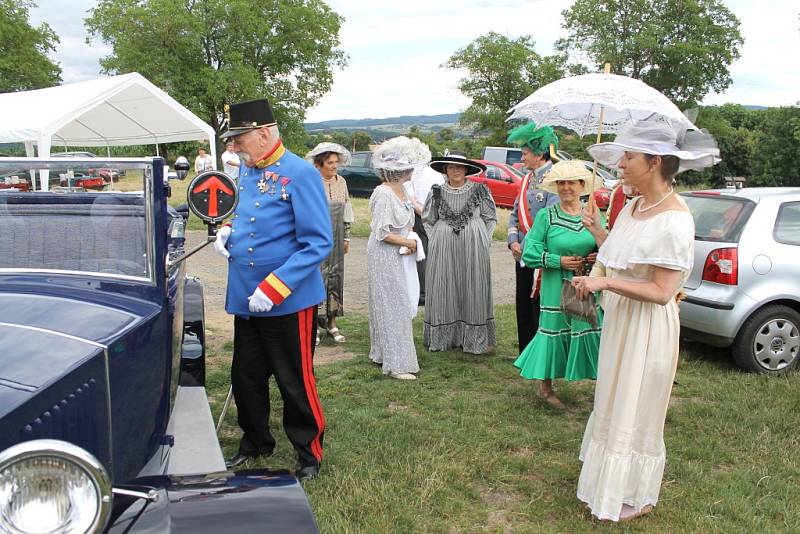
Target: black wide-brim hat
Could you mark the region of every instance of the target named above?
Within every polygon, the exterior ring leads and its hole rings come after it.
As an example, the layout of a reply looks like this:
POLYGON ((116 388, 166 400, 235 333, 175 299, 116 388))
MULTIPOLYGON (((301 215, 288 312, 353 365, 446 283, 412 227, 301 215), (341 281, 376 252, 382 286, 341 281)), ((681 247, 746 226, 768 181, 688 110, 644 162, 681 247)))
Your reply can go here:
POLYGON ((429 166, 436 171, 446 175, 446 169, 447 165, 452 164, 461 165, 466 167, 466 176, 474 176, 486 171, 486 166, 481 163, 468 159, 464 156, 452 154, 447 156, 434 158, 430 161, 429 166))
POLYGON ((269 101, 265 98, 233 104, 228 106, 226 105, 225 111, 228 130, 220 135, 221 140, 237 136, 258 128, 277 124, 269 101))

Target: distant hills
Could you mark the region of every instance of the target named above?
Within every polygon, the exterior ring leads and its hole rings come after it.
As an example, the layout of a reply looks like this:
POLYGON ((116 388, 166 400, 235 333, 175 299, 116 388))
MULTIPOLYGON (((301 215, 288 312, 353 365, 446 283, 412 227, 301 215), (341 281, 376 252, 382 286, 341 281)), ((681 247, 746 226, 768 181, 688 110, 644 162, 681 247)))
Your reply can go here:
MULTIPOLYGON (((377 135, 377 137, 386 137, 407 132, 410 126, 417 125, 422 132, 436 132, 444 128, 451 128, 457 136, 470 134, 458 124, 460 113, 449 113, 451 114, 427 115, 408 115, 384 118, 348 119, 340 119, 304 124, 305 130, 310 133, 320 133, 335 130, 365 130, 377 135)), ((755 105, 742 105, 746 110, 760 110, 767 109, 767 106, 755 105)))
POLYGON ((330 130, 333 129, 371 129, 379 127, 383 129, 388 126, 393 126, 404 125, 406 128, 414 125, 430 127, 440 125, 453 125, 457 123, 460 115, 459 113, 453 113, 451 114, 429 115, 411 115, 374 119, 371 118, 355 120, 351 119, 343 119, 326 121, 315 123, 305 123, 305 129, 309 132, 330 130))

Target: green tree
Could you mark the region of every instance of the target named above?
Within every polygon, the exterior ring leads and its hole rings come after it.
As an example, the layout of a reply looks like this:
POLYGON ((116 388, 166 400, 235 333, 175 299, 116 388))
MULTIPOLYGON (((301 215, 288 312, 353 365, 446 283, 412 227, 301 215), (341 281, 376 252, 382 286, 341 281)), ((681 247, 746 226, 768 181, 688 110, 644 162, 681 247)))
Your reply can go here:
POLYGON ((746 183, 750 186, 760 185, 769 186, 800 186, 800 168, 797 163, 800 159, 800 107, 775 107, 755 112, 761 119, 759 129, 755 132, 755 145, 752 161, 752 178, 746 183))
POLYGON ((450 69, 466 69, 467 74, 459 83, 459 90, 472 100, 470 106, 461 114, 460 122, 465 125, 472 125, 479 131, 488 133, 487 143, 504 145, 508 126, 505 122, 508 110, 539 87, 563 77, 565 73, 566 55, 541 56, 535 51, 533 37, 527 36, 511 39, 493 31, 476 39, 452 55, 444 65, 450 69))
POLYGON ((31 0, 0 0, 0 93, 29 90, 58 85, 61 80, 61 67, 47 56, 55 50, 55 46, 60 40, 46 22, 35 28, 29 24, 29 8, 36 6, 31 0))
POLYGON ((100 61, 106 73, 139 72, 168 93, 220 132, 224 103, 267 96, 273 105, 283 135, 290 148, 301 148, 306 135, 302 124, 306 113, 332 85, 334 69, 345 65, 346 57, 339 47, 338 33, 343 19, 320 0, 100 0, 85 23, 91 35, 112 46, 112 53, 100 61))
POLYGON ((562 26, 569 35, 557 42, 557 49, 569 54, 575 59, 588 56, 598 69, 606 62, 611 63, 613 71, 641 80, 661 91, 680 106, 693 107, 711 90, 721 92, 732 83, 728 67, 738 58, 743 39, 739 31, 740 23, 733 13, 718 0, 576 0, 572 6, 562 12, 564 19, 562 26))

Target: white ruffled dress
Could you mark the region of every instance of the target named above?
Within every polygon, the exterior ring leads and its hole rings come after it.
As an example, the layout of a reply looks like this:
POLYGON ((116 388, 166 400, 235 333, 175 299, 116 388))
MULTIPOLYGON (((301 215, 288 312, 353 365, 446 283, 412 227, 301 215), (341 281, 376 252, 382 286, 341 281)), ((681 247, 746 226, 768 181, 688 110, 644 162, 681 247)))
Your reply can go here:
MULTIPOLYGON (((588 506, 595 517, 618 521, 622 503, 628 504, 638 510, 657 503, 666 458, 663 434, 665 419, 678 360, 679 338, 678 304, 673 298, 665 305, 638 301, 610 292, 603 292, 601 301, 605 314, 600 343, 598 370, 593 409, 586 427, 580 453, 582 465, 576 496, 588 506)), ((683 276, 681 287, 688 277, 693 263, 694 223, 690 213, 674 210, 659 213, 645 220, 632 219, 631 212, 641 200, 636 198, 622 210, 613 229, 599 251, 597 260, 604 266, 609 277, 646 281, 651 279, 654 266, 680 270, 683 276)))

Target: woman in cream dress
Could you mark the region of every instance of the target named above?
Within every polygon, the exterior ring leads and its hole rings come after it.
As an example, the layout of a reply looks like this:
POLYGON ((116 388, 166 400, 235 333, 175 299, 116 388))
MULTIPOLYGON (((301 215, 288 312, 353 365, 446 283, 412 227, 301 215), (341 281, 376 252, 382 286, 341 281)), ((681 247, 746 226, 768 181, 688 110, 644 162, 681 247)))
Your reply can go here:
POLYGON ((642 193, 622 210, 611 234, 607 234, 596 217, 585 215, 584 222, 601 245, 592 277, 575 277, 572 281, 580 296, 592 291, 602 291, 601 303, 605 313, 599 351, 599 361, 593 411, 588 420, 580 453, 583 465, 578 483, 577 495, 597 518, 615 521, 628 520, 650 512, 657 502, 666 459, 663 431, 671 390, 678 362, 679 338, 678 295, 691 270, 693 262, 694 223, 685 203, 673 191, 673 181, 676 173, 689 169, 700 169, 719 161, 713 139, 702 132, 678 132, 661 123, 634 123, 618 135, 614 143, 600 143, 589 148, 589 153, 601 163, 615 165, 622 170, 626 181, 642 193))

